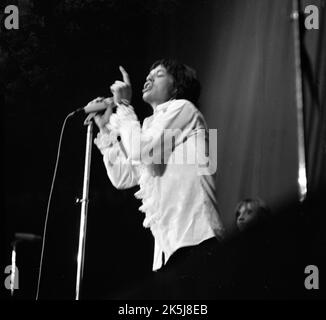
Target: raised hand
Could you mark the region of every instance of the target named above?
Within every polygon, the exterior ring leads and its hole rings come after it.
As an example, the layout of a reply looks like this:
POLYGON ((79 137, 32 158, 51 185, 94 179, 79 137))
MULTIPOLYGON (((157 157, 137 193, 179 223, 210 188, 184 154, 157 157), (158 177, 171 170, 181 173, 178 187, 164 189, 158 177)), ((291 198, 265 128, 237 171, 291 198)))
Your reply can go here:
POLYGON ((125 69, 121 66, 119 66, 119 69, 122 75, 123 81, 119 81, 119 80, 115 81, 110 87, 111 92, 112 92, 115 104, 117 105, 123 102, 129 104, 131 100, 132 94, 132 90, 129 76, 125 69))

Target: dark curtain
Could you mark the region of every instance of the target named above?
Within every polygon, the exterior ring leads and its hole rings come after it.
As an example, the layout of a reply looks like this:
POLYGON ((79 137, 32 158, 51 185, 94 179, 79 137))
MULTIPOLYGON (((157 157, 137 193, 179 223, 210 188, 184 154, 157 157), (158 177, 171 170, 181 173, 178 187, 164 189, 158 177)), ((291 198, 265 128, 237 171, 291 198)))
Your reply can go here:
POLYGON ((207 119, 219 129, 218 152, 219 162, 218 193, 223 215, 227 224, 234 222, 234 207, 239 200, 250 197, 259 197, 267 201, 270 205, 284 197, 296 194, 297 190, 296 178, 297 174, 296 115, 294 99, 294 68, 292 30, 290 18, 291 10, 291 1, 246 1, 229 3, 228 13, 216 21, 223 21, 211 49, 215 54, 210 63, 206 68, 207 72, 205 101, 204 105, 207 111, 207 119))
MULTIPOLYGON (((223 10, 219 10, 217 3, 214 11, 221 14, 214 19, 216 33, 203 47, 209 58, 203 63, 204 73, 203 85, 204 89, 203 100, 203 107, 210 126, 218 128, 218 155, 219 173, 217 181, 218 189, 218 197, 226 223, 231 225, 234 219, 233 211, 237 202, 245 197, 259 197, 267 202, 272 209, 281 202, 298 196, 297 178, 298 174, 297 130, 295 96, 295 76, 293 34, 293 27, 290 17, 292 9, 292 1, 229 1, 223 10)), ((306 145, 307 170, 309 187, 316 188, 321 182, 321 178, 324 173, 325 154, 323 150, 325 117, 321 100, 318 104, 312 97, 322 97, 325 86, 325 66, 322 61, 322 50, 325 51, 325 41, 323 37, 324 19, 321 19, 320 30, 312 30, 305 32, 302 38, 305 55, 303 75, 305 85, 306 145), (306 74, 309 61, 312 67, 310 77, 306 74), (315 92, 309 90, 308 83, 314 84, 315 92)), ((321 2, 315 2, 321 8, 321 2)))

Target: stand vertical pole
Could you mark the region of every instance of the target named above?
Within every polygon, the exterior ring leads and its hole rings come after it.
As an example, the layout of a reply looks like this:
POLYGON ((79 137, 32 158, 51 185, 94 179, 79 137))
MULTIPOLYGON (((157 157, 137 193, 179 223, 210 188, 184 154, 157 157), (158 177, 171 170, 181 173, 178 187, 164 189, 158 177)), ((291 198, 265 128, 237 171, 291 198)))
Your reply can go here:
POLYGON ((16 242, 13 242, 12 246, 12 250, 11 263, 12 261, 11 268, 11 279, 10 286, 11 296, 15 295, 14 294, 15 284, 16 278, 15 280, 16 274, 16 242))
POLYGON ((84 267, 85 250, 86 236, 87 220, 87 216, 89 197, 88 199, 89 191, 90 172, 91 162, 92 141, 93 133, 93 123, 90 116, 85 120, 84 125, 87 125, 86 151, 85 156, 84 177, 83 184, 83 193, 81 201, 80 199, 81 205, 80 230, 79 235, 79 242, 77 260, 77 268, 76 291, 76 295, 75 300, 79 300, 80 296, 80 292, 82 283, 84 267))
POLYGON ((298 177, 297 184, 298 182, 299 199, 301 203, 305 200, 307 192, 307 178, 306 169, 305 148, 304 125, 303 102, 302 80, 302 76, 301 51, 301 44, 300 25, 299 0, 292 0, 292 16, 293 24, 294 46, 295 72, 295 82, 297 118, 297 127, 298 149, 298 177))

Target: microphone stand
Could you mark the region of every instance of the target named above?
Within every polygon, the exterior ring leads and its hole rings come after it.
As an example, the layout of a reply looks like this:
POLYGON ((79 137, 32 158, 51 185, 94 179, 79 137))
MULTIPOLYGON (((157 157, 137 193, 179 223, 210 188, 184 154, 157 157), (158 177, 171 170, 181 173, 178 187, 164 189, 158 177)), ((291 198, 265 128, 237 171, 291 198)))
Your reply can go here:
POLYGON ((17 266, 16 265, 16 255, 18 242, 19 243, 23 241, 34 241, 42 239, 40 236, 32 234, 26 233, 15 233, 15 238, 11 243, 12 248, 11 257, 11 268, 10 289, 11 295, 13 298, 15 289, 19 289, 18 280, 18 275, 19 275, 17 266))
POLYGON ((11 269, 11 279, 10 286, 11 296, 15 295, 14 294, 14 290, 17 289, 16 284, 15 286, 16 278, 16 249, 17 241, 13 241, 12 244, 12 249, 11 262, 12 260, 11 269))
POLYGON ((79 300, 80 296, 80 292, 83 275, 84 267, 85 249, 86 237, 87 217, 88 207, 89 197, 88 199, 89 191, 90 172, 91 162, 92 141, 93 133, 93 124, 92 119, 96 113, 90 113, 84 122, 84 125, 87 126, 86 149, 85 158, 84 173, 83 188, 83 192, 82 199, 78 199, 77 202, 81 204, 81 212, 80 223, 79 240, 77 260, 77 268, 76 289, 76 293, 75 300, 79 300))
POLYGON ((304 120, 304 107, 303 100, 302 77, 301 47, 301 43, 300 24, 300 0, 292 0, 292 9, 293 11, 291 17, 293 21, 293 31, 294 49, 295 71, 295 97, 297 116, 297 132, 298 146, 297 144, 298 152, 298 175, 297 180, 299 192, 299 201, 302 202, 304 201, 307 195, 307 179, 306 160, 305 143, 304 120))

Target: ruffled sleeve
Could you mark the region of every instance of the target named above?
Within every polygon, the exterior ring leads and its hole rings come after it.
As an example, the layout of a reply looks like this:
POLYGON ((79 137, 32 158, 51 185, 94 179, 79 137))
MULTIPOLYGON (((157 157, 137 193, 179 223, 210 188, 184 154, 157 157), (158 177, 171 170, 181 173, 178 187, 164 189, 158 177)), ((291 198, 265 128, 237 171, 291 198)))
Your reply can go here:
POLYGON ((133 164, 131 160, 127 158, 125 152, 121 143, 118 139, 118 132, 114 130, 108 125, 106 131, 99 132, 94 142, 102 154, 103 156, 103 160, 108 176, 114 187, 118 189, 125 189, 130 188, 138 184, 139 177, 138 173, 137 166, 133 164))

